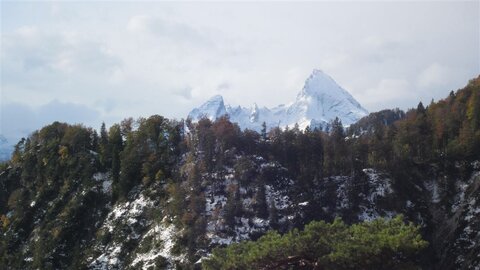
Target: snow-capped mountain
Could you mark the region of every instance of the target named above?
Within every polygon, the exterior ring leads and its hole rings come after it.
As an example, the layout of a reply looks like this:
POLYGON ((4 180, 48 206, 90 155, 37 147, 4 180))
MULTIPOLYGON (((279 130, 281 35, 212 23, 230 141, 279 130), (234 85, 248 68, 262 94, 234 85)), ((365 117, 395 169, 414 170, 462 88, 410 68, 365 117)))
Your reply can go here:
POLYGON ((280 105, 271 109, 264 107, 259 107, 255 104, 249 108, 239 106, 233 107, 225 104, 222 96, 218 95, 213 97, 198 108, 193 109, 188 115, 193 121, 197 121, 203 117, 208 117, 211 121, 228 114, 231 121, 238 123, 241 128, 246 129, 260 130, 263 122, 265 122, 268 128, 279 127, 284 128, 288 126, 292 127, 297 123, 301 129, 305 129, 308 125, 312 128, 328 129, 329 122, 338 117, 345 126, 349 126, 368 114, 368 113, 349 93, 337 84, 331 77, 320 70, 315 69, 307 79, 303 88, 298 94, 295 101, 288 105, 280 105))

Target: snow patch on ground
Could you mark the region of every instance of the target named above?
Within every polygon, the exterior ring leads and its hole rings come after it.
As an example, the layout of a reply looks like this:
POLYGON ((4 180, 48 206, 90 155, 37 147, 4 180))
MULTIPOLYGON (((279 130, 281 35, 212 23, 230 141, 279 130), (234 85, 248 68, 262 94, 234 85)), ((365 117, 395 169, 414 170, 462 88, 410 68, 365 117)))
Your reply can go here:
POLYGON ((114 228, 114 222, 121 218, 127 221, 128 224, 132 224, 136 222, 136 218, 137 218, 142 214, 145 207, 149 207, 153 206, 153 201, 146 199, 144 195, 140 193, 140 195, 136 200, 129 202, 117 204, 112 210, 108 217, 107 216, 106 226, 111 233, 114 228))
POLYGON ((89 268, 94 269, 113 269, 122 268, 123 260, 121 254, 124 244, 129 239, 136 239, 140 238, 140 234, 136 230, 135 225, 138 223, 145 225, 143 220, 140 219, 145 210, 145 208, 153 206, 153 202, 142 194, 139 194, 135 200, 121 203, 115 205, 107 217, 102 227, 105 233, 114 233, 117 231, 122 231, 123 226, 128 226, 131 233, 127 234, 125 238, 117 242, 113 241, 107 246, 101 246, 96 248, 102 253, 90 263, 89 268))
POLYGON ((346 184, 348 183, 346 182, 350 180, 350 177, 344 176, 332 176, 334 177, 330 177, 330 179, 325 179, 325 181, 333 181, 337 186, 336 195, 337 193, 337 201, 336 208, 339 209, 346 209, 350 207, 350 202, 347 195, 347 189, 346 184))
POLYGON ((345 210, 357 207, 359 210, 357 214, 358 221, 369 221, 377 218, 386 216, 387 217, 393 216, 395 214, 384 210, 377 209, 379 199, 388 197, 393 191, 391 184, 391 180, 385 175, 371 168, 363 169, 363 171, 368 178, 368 182, 353 182, 352 177, 348 176, 334 176, 324 179, 324 183, 330 183, 336 185, 336 210, 340 214, 345 210), (360 201, 354 206, 350 200, 352 196, 359 196, 356 198, 360 201), (349 189, 358 189, 359 194, 352 194, 352 190, 349 189))
POLYGON ((207 215, 212 215, 212 213, 215 209, 219 208, 223 208, 225 205, 227 200, 226 196, 222 195, 214 195, 213 198, 207 198, 206 201, 206 211, 207 215))
POLYGON ((117 246, 115 247, 111 246, 106 249, 104 253, 98 257, 90 264, 89 269, 100 270, 104 270, 116 268, 121 268, 120 259, 119 261, 119 256, 121 252, 121 246, 117 246))
POLYGON ((361 211, 360 212, 358 215, 358 219, 361 221, 371 221, 380 217, 379 213, 376 210, 362 206, 360 206, 361 211))
POLYGON ((412 201, 408 200, 406 202, 406 207, 409 208, 413 208, 415 205, 412 201))
POLYGON ((439 189, 438 184, 436 180, 432 180, 430 181, 426 181, 424 185, 426 189, 430 192, 431 196, 431 202, 434 203, 439 203, 440 201, 439 189))
MULTIPOLYGON (((270 229, 269 220, 260 218, 252 215, 254 201, 254 195, 256 192, 256 188, 245 186, 241 186, 238 180, 235 176, 235 170, 230 167, 225 167, 223 174, 214 173, 201 175, 204 181, 215 181, 215 187, 207 186, 205 193, 206 200, 205 207, 205 215, 207 219, 206 237, 214 245, 227 245, 231 243, 249 239, 253 234, 262 233, 270 229), (243 215, 235 217, 235 225, 230 228, 225 224, 225 209, 228 199, 228 189, 230 185, 235 185, 239 186, 239 192, 242 205, 245 211, 243 215)), ((279 212, 283 211, 293 205, 289 197, 272 185, 265 185, 265 197, 268 207, 272 207, 272 202, 279 212)), ((276 163, 267 163, 263 157, 259 156, 249 156, 250 160, 254 163, 257 170, 267 168, 283 169, 276 163)), ((288 179, 281 179, 282 182, 289 181, 288 179)))
POLYGON ((275 206, 278 210, 283 210, 291 206, 292 204, 291 200, 290 199, 287 195, 283 195, 279 190, 275 190, 271 185, 267 185, 265 186, 266 194, 266 199, 267 203, 271 202, 272 201, 274 202, 275 206))
POLYGON ((368 176, 369 180, 369 186, 374 188, 372 189, 368 197, 369 202, 373 202, 372 203, 376 202, 377 198, 381 197, 385 197, 393 192, 392 187, 391 189, 390 179, 387 178, 383 175, 379 174, 376 170, 370 168, 368 169, 364 169, 363 172, 368 176))
MULTIPOLYGON (((471 178, 467 181, 457 186, 459 189, 459 194, 456 198, 456 203, 451 207, 457 211, 462 211, 460 218, 464 220, 461 224, 465 224, 459 235, 455 240, 454 244, 454 248, 456 255, 455 262, 458 269, 462 268, 465 264, 466 259, 470 256, 467 255, 479 250, 480 236, 480 211, 480 197, 478 194, 480 183, 480 172, 473 173, 471 178)), ((469 269, 480 269, 480 257, 477 257, 477 260, 470 261, 469 269)))
POLYGON ((453 213, 457 211, 465 202, 465 194, 467 190, 468 187, 479 177, 480 177, 480 172, 476 171, 478 172, 473 173, 469 180, 465 182, 461 181, 456 181, 456 184, 457 194, 455 198, 454 202, 451 208, 451 212, 453 213))
POLYGON ((167 261, 169 266, 165 269, 174 269, 173 266, 174 265, 173 261, 178 260, 180 261, 184 259, 182 256, 176 256, 172 254, 172 249, 175 243, 174 242, 175 235, 177 231, 174 225, 170 224, 166 225, 165 219, 159 224, 155 225, 144 235, 140 244, 144 241, 154 241, 155 243, 159 243, 160 248, 154 248, 145 253, 137 254, 131 265, 134 269, 138 269, 140 262, 143 270, 151 269, 151 267, 155 267, 155 262, 158 257, 163 257, 167 261))
POLYGON ((106 173, 98 172, 94 174, 93 177, 96 182, 101 182, 102 188, 102 192, 105 193, 111 193, 112 189, 112 181, 110 173, 106 173))

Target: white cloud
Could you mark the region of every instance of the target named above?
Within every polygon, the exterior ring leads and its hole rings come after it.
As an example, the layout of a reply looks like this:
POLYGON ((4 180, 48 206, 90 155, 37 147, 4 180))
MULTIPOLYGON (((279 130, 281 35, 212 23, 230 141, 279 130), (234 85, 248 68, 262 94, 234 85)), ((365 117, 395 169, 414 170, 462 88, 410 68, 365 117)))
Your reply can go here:
POLYGON ((61 10, 60 6, 56 3, 51 3, 50 8, 50 12, 52 16, 56 16, 60 14, 61 14, 61 10))
POLYGON ((420 88, 440 87, 446 84, 456 78, 452 78, 453 72, 449 68, 438 63, 433 63, 423 70, 419 75, 418 80, 418 84, 420 88))
POLYGON ((134 15, 136 16, 132 16, 128 22, 127 26, 127 30, 133 32, 145 32, 149 31, 149 26, 152 22, 152 18, 150 16, 144 15, 134 15))
POLYGON ((27 44, 38 38, 39 34, 37 27, 33 26, 24 26, 19 28, 15 31, 18 36, 22 38, 24 42, 28 42, 25 44, 27 44))
POLYGON ((173 91, 173 94, 181 97, 185 99, 185 100, 189 100, 192 99, 192 87, 188 86, 182 88, 175 90, 177 91, 173 91))
POLYGON ((176 46, 180 45, 185 46, 191 46, 196 49, 204 47, 208 47, 210 49, 215 49, 216 44, 208 37, 208 33, 204 33, 209 30, 204 28, 202 33, 194 27, 181 22, 173 21, 168 21, 158 16, 140 15, 134 15, 128 20, 126 30, 134 34, 142 34, 165 41, 173 42, 176 46))
POLYGON ((416 95, 412 92, 412 87, 407 80, 403 79, 382 79, 377 85, 369 89, 363 94, 361 99, 361 103, 368 108, 374 108, 374 112, 383 109, 389 109, 388 105, 393 101, 397 104, 404 104, 404 102, 409 100, 416 95))
POLYGON ((121 60, 110 51, 102 44, 94 40, 85 39, 73 32, 65 33, 59 33, 43 30, 33 26, 25 26, 2 36, 3 45, 1 49, 2 81, 2 98, 6 102, 21 102, 37 106, 57 98, 78 102, 86 103, 94 96, 98 96, 109 81, 113 80, 122 64, 121 60))
MULTIPOLYGON (((328 73, 370 111, 386 108, 399 107, 403 109, 416 106, 419 100, 428 101, 446 96, 450 90, 460 88, 471 78, 480 73, 480 22, 478 1, 456 3, 436 2, 420 3, 344 2, 260 3, 244 2, 228 3, 144 2, 42 3, 10 2, 2 3, 2 46, 0 51, 2 110, 6 104, 22 104, 28 108, 37 108, 56 100, 81 106, 95 110, 98 121, 119 121, 125 117, 148 116, 155 113, 178 118, 184 117, 192 107, 197 106, 214 94, 223 94, 227 103, 248 106, 254 102, 269 107, 292 101, 313 68, 319 68, 328 73)), ((21 130, 22 121, 11 123, 21 130)), ((18 112, 25 108, 18 105, 18 112)))

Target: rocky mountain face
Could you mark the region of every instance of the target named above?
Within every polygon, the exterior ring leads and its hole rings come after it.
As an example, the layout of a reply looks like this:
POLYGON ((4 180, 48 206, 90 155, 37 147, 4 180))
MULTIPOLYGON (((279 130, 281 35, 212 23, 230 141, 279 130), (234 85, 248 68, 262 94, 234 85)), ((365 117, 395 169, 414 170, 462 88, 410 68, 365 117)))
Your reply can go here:
POLYGON ((313 220, 331 221, 338 216, 349 224, 381 217, 390 218, 402 213, 405 220, 421 226, 422 237, 430 243, 414 262, 422 269, 480 269, 480 78, 476 78, 465 87, 441 101, 406 112, 390 110, 372 114, 345 130, 339 122, 334 121, 328 133, 319 130, 273 129, 266 134, 245 130, 223 117, 213 121, 202 119, 195 123, 176 122, 157 115, 133 123, 128 121, 97 131, 78 125, 70 125, 57 122, 43 128, 18 144, 10 160, 0 164, 0 262, 3 269, 200 269, 204 258, 209 256, 214 248, 249 239, 255 240, 272 229, 283 233, 303 226, 313 220))
POLYGON ((298 94, 295 101, 288 105, 281 105, 270 109, 265 107, 260 108, 255 104, 249 108, 237 106, 233 107, 224 104, 223 96, 217 95, 213 97, 198 108, 193 109, 189 114, 188 117, 195 121, 205 117, 213 121, 225 115, 227 115, 231 121, 237 123, 243 129, 261 130, 264 121, 268 128, 279 127, 284 128, 288 126, 292 127, 298 124, 300 129, 305 129, 307 127, 325 130, 329 130, 329 123, 338 117, 345 126, 349 126, 368 114, 368 113, 349 93, 337 84, 331 77, 320 70, 314 70, 311 75, 307 79, 303 88, 298 94))

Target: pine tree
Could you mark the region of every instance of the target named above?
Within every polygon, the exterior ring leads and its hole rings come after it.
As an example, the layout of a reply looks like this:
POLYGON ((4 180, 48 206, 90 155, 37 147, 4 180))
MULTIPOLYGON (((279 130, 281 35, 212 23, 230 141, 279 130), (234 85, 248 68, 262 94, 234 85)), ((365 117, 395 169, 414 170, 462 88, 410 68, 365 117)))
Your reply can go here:
POLYGON ((113 125, 109 131, 108 146, 108 150, 110 150, 111 159, 112 182, 113 196, 113 200, 118 199, 119 195, 120 168, 121 168, 120 154, 123 150, 123 140, 121 134, 119 125, 113 125))
POLYGON ((111 167, 111 153, 109 149, 108 133, 107 132, 106 127, 104 121, 101 126, 100 133, 99 147, 100 163, 102 169, 104 170, 110 167, 111 167))
POLYGON ((379 219, 369 222, 365 222, 349 226, 339 219, 335 219, 332 223, 319 222, 315 221, 306 225, 303 231, 295 229, 283 235, 275 231, 270 231, 256 241, 249 241, 233 244, 225 248, 215 249, 210 257, 202 262, 203 269, 340 269, 419 269, 415 263, 417 255, 429 244, 421 238, 419 227, 404 223, 401 216, 391 219, 379 219))
POLYGON ((269 223, 271 228, 274 229, 278 229, 279 224, 278 211, 274 201, 273 196, 270 200, 269 217, 269 223))
POLYGON ((235 225, 236 221, 235 220, 236 217, 240 217, 242 213, 242 204, 240 196, 240 192, 238 186, 233 184, 228 187, 228 196, 227 201, 225 205, 225 211, 224 215, 225 223, 230 229, 233 229, 235 225))
POLYGON ((265 120, 262 124, 261 133, 261 137, 263 141, 266 141, 267 139, 267 128, 265 120))
POLYGON ((255 197, 255 202, 254 206, 255 210, 257 216, 261 218, 268 218, 269 213, 268 212, 268 205, 266 199, 266 192, 265 185, 261 183, 257 189, 254 199, 255 197))

